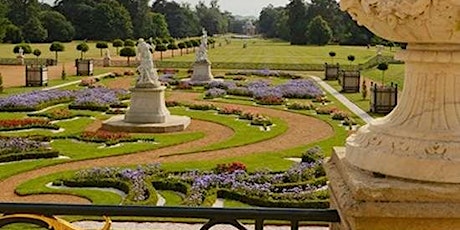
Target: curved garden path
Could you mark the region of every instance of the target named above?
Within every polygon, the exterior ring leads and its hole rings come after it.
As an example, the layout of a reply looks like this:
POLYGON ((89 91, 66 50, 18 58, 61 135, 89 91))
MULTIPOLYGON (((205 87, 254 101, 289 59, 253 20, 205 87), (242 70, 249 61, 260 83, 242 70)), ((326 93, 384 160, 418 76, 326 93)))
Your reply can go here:
MULTIPOLYGON (((92 167, 133 165, 136 164, 145 164, 151 162, 168 162, 205 160, 239 156, 255 153, 274 151, 279 151, 314 142, 334 135, 333 128, 327 123, 309 116, 278 110, 261 107, 257 107, 238 105, 233 105, 244 110, 248 110, 267 115, 271 117, 278 117, 284 120, 288 125, 288 130, 284 133, 274 138, 256 143, 243 146, 220 150, 193 153, 192 154, 167 156, 189 149, 204 146, 227 139, 233 134, 232 130, 217 124, 197 120, 193 120, 191 125, 188 130, 199 130, 205 133, 206 137, 199 140, 151 151, 141 152, 132 154, 65 163, 33 170, 10 177, 0 182, 0 201, 15 202, 42 202, 65 203, 88 203, 88 201, 78 197, 67 195, 35 195, 23 197, 15 194, 15 188, 19 185, 29 180, 49 174, 92 167)), ((169 99, 181 101, 188 101, 195 100, 199 95, 194 93, 174 92, 169 99)), ((92 127, 97 128, 97 124, 92 127)), ((218 102, 213 104, 220 105, 218 102)))

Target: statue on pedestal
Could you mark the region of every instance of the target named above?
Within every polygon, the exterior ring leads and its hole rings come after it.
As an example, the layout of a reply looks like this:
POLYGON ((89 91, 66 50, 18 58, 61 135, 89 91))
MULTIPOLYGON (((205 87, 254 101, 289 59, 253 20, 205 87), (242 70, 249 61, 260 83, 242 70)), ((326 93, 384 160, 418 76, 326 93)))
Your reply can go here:
POLYGON ((199 48, 196 53, 196 62, 208 62, 207 51, 207 43, 208 39, 207 35, 207 31, 203 28, 202 32, 203 34, 201 38, 201 44, 199 48))
POLYGON ((139 76, 136 84, 136 88, 157 88, 161 86, 159 81, 159 77, 154 66, 151 50, 154 50, 154 47, 153 47, 141 38, 138 42, 137 48, 138 52, 138 59, 140 60, 140 64, 137 70, 139 72, 139 76))

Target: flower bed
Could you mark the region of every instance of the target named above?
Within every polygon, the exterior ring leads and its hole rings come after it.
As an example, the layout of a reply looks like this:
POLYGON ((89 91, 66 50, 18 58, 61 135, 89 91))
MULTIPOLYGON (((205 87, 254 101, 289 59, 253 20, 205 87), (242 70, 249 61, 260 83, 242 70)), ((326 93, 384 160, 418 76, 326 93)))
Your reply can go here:
POLYGON ((156 205, 158 197, 150 195, 156 193, 151 183, 147 178, 147 177, 160 173, 159 164, 152 164, 145 167, 137 167, 136 169, 104 168, 95 168, 78 171, 71 180, 60 180, 53 183, 59 185, 65 185, 71 187, 111 187, 119 189, 128 194, 126 198, 122 203, 127 204, 156 205))
POLYGON ((8 162, 28 159, 32 159, 51 158, 58 157, 59 153, 51 149, 47 141, 43 139, 39 139, 19 137, 8 137, 0 136, 0 162, 8 162))
POLYGON ((115 105, 122 104, 121 101, 122 100, 129 98, 129 92, 125 90, 119 89, 111 89, 100 87, 97 88, 87 89, 79 91, 78 92, 74 101, 69 105, 69 109, 84 110, 100 111, 104 112, 108 110, 111 105, 115 105))
POLYGON ((168 100, 166 101, 165 102, 166 106, 169 107, 173 107, 182 106, 182 103, 178 102, 179 101, 168 100))
POLYGON ((191 104, 187 106, 189 107, 187 108, 194 110, 200 110, 204 111, 209 110, 217 110, 217 107, 215 105, 211 104, 191 104))
POLYGON ((331 112, 331 116, 333 120, 338 120, 342 121, 349 117, 349 114, 343 111, 338 110, 331 112))
POLYGON ((288 110, 289 109, 296 110, 310 110, 314 109, 314 106, 312 104, 308 103, 307 104, 303 103, 299 103, 295 102, 296 103, 291 103, 287 105, 288 110))
POLYGON ((115 145, 120 143, 133 142, 144 141, 153 142, 155 138, 139 138, 131 136, 129 133, 119 132, 100 131, 102 130, 94 132, 84 132, 79 135, 73 136, 68 136, 58 137, 61 138, 65 139, 67 138, 76 139, 80 141, 90 142, 97 143, 103 143, 109 146, 111 145, 115 145))
POLYGON ((205 96, 205 99, 210 99, 222 97, 226 96, 227 92, 223 89, 217 88, 212 88, 204 92, 205 96))
POLYGON ((28 118, 24 118, 26 119, 12 119, 0 120, 0 131, 10 131, 27 129, 38 128, 49 129, 58 130, 59 126, 50 123, 50 120, 46 119, 28 118))
POLYGON ((258 114, 256 116, 255 115, 251 121, 251 125, 260 126, 264 126, 264 127, 268 126, 273 125, 273 122, 269 119, 271 118, 258 114))
POLYGON ((229 107, 230 106, 226 107, 220 108, 219 107, 218 114, 231 115, 241 115, 242 111, 241 109, 233 107, 229 107))
POLYGON ((56 105, 56 104, 70 102, 75 96, 75 92, 67 90, 49 90, 45 91, 36 91, 15 95, 9 96, 4 98, 0 98, 0 111, 9 112, 16 112, 35 111, 40 110, 49 106, 56 105))
MULTIPOLYGON (((149 188, 150 184, 157 189, 178 191, 186 195, 182 204, 190 206, 199 206, 216 196, 238 200, 253 205, 275 207, 306 207, 327 208, 327 201, 328 195, 325 186, 327 181, 324 176, 324 169, 322 169, 322 159, 311 163, 302 163, 296 164, 285 172, 271 172, 266 170, 249 173, 245 171, 246 167, 243 163, 237 162, 225 164, 220 164, 211 172, 204 171, 166 172, 162 171, 158 165, 154 166, 139 167, 135 169, 105 168, 97 168, 79 171, 72 180, 82 182, 107 180, 127 182, 131 184, 129 191, 131 201, 136 204, 150 199, 147 194, 152 194, 153 188, 149 188)), ((93 183, 97 187, 101 185, 93 183)))
POLYGON ((236 86, 237 85, 233 82, 231 81, 212 81, 206 85, 205 88, 205 89, 209 89, 216 88, 226 90, 231 88, 235 88, 236 86))
POLYGON ((47 112, 35 114, 28 114, 28 116, 39 117, 45 117, 52 120, 62 120, 69 119, 77 117, 90 117, 89 115, 83 114, 78 114, 74 113, 68 109, 57 109, 47 112))
POLYGON ((338 108, 332 107, 319 107, 315 109, 316 113, 322 115, 329 115, 338 110, 336 109, 338 108))

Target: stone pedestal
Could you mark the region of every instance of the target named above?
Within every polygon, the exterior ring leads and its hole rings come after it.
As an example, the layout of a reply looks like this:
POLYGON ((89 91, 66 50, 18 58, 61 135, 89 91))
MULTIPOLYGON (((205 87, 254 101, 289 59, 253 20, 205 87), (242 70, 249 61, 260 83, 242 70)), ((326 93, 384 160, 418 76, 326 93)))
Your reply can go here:
POLYGON ((193 66, 193 74, 190 80, 190 81, 195 82, 209 82, 214 80, 213 76, 211 72, 211 63, 208 61, 203 61, 201 62, 195 62, 193 66))
POLYGON ((167 87, 159 87, 157 88, 135 88, 131 89, 132 94, 131 99, 131 105, 125 116, 125 122, 132 123, 163 123, 166 121, 166 117, 170 115, 169 110, 165 107, 164 91, 167 87))
POLYGON ((390 40, 408 43, 407 49, 399 52, 395 58, 405 62, 405 79, 404 88, 397 106, 388 116, 373 121, 359 129, 357 133, 347 138, 346 149, 338 149, 327 165, 333 207, 338 209, 342 220, 341 224, 333 226, 332 229, 359 230, 401 229, 414 230, 460 229, 460 93, 460 31, 458 26, 460 6, 459 1, 400 0, 375 0, 371 1, 353 0, 340 0, 341 9, 348 11, 354 19, 378 35, 390 40))
POLYGON ((103 60, 103 67, 110 67, 111 65, 111 58, 109 57, 104 57, 103 60))
POLYGON ((160 87, 156 88, 135 88, 131 89, 132 93, 131 102, 131 106, 125 115, 115 116, 102 123, 102 130, 122 132, 147 133, 161 133, 176 132, 185 130, 191 122, 190 117, 171 115, 165 104, 164 93, 165 87, 160 87))
MULTIPOLYGON (((437 183, 414 181, 389 177, 383 178, 368 171, 352 166, 345 158, 345 148, 335 148, 334 153, 327 163, 326 171, 330 181, 329 188, 331 192, 331 207, 338 210, 341 217, 341 222, 330 226, 334 230, 435 230, 460 229, 460 184, 437 183)), ((424 170, 430 171, 429 167, 424 170)))

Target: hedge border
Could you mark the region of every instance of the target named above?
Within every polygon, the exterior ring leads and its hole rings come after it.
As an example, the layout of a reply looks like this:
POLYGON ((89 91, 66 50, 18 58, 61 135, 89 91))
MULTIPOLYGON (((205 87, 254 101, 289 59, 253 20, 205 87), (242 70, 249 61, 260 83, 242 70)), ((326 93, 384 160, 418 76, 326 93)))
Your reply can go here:
POLYGON ((0 162, 4 163, 5 162, 11 162, 23 160, 38 159, 44 159, 55 158, 59 156, 59 152, 57 151, 43 151, 41 152, 36 152, 16 153, 11 153, 3 155, 0 155, 0 162))

